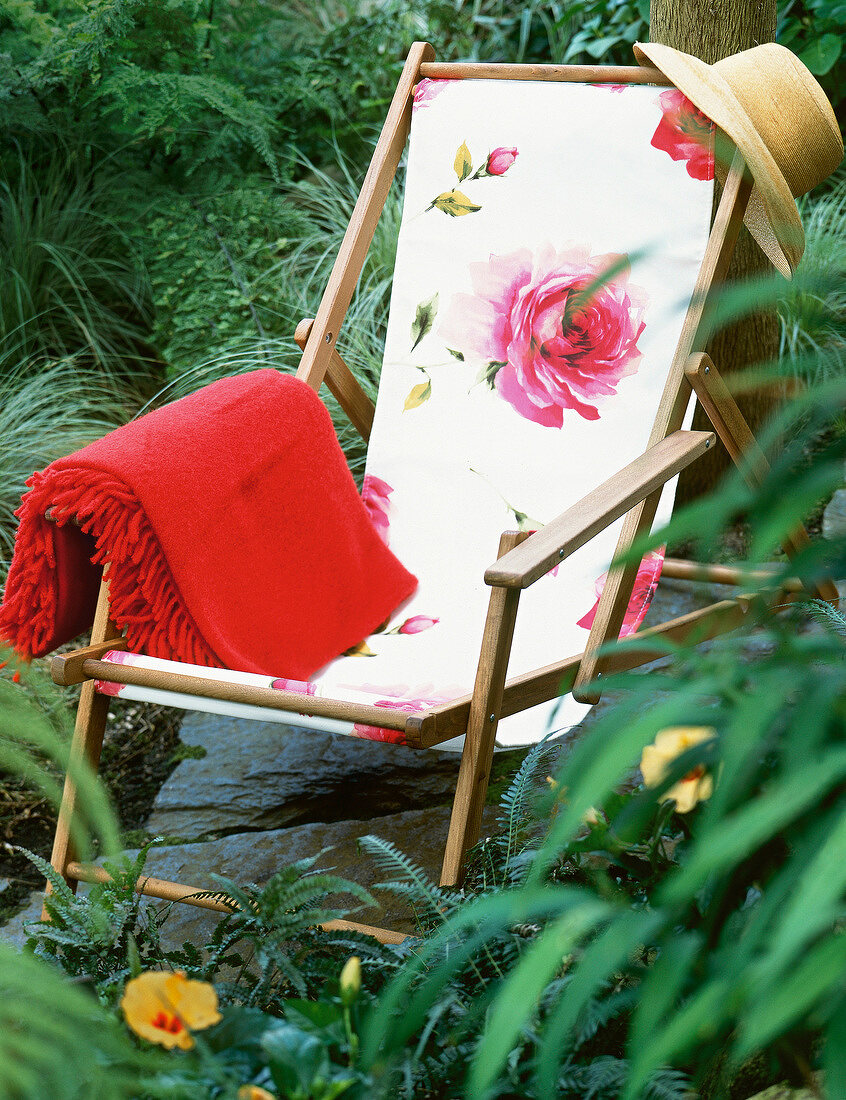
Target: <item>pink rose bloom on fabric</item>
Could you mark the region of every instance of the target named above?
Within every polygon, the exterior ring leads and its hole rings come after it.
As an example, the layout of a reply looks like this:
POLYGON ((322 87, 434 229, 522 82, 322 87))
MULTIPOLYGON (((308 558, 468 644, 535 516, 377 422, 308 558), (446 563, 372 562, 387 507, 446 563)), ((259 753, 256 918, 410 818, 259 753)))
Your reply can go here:
POLYGON ((422 615, 416 615, 405 620, 398 629, 397 633, 402 634, 415 634, 427 630, 439 623, 440 619, 422 615))
MULTIPOLYGON (((129 651, 113 651, 109 650, 103 656, 102 660, 118 664, 133 665, 137 663, 138 655, 129 651)), ((125 689, 125 685, 99 680, 95 680, 95 689, 97 693, 113 697, 119 696, 125 689)))
POLYGON ((642 356, 636 344, 645 327, 642 319, 647 300, 645 291, 629 283, 630 270, 623 257, 611 254, 592 256, 588 247, 574 245, 560 252, 548 244, 533 254, 527 248, 469 265, 473 294, 456 293, 439 331, 448 347, 489 363, 484 378, 523 417, 544 426, 562 428, 564 410, 573 410, 588 421, 600 419, 595 400, 615 393, 621 379, 635 373, 642 356), (614 267, 616 272, 603 281, 603 273, 614 267))
POLYGON ((368 473, 363 480, 361 498, 369 514, 371 521, 382 539, 387 545, 388 541, 390 501, 389 499, 394 489, 382 479, 368 473))
POLYGON ((434 80, 427 78, 423 78, 419 83, 414 86, 413 93, 412 111, 427 107, 449 84, 456 83, 452 80, 434 80))
MULTIPOLYGON (((356 723, 351 735, 358 738, 390 743, 404 744, 406 740, 404 733, 400 731, 356 723)), ((416 713, 433 705, 435 701, 422 699, 418 700, 381 699, 374 702, 373 706, 396 709, 409 713, 416 713)))
POLYGON ((664 114, 651 140, 652 146, 669 154, 674 161, 685 161, 688 174, 694 179, 709 181, 714 179, 714 162, 712 146, 713 124, 679 89, 668 89, 657 98, 664 114))
MULTIPOLYGON (((619 637, 623 638, 629 636, 637 630, 645 617, 657 587, 663 564, 665 549, 663 547, 646 555, 639 566, 632 593, 624 618, 619 637)), ((607 573, 597 579, 595 587, 596 601, 590 611, 577 622, 579 626, 589 630, 593 626, 600 598, 607 580, 607 573)))
POLYGON ((489 154, 486 165, 486 172, 490 175, 502 176, 513 165, 519 155, 517 148, 510 148, 498 147, 489 154))

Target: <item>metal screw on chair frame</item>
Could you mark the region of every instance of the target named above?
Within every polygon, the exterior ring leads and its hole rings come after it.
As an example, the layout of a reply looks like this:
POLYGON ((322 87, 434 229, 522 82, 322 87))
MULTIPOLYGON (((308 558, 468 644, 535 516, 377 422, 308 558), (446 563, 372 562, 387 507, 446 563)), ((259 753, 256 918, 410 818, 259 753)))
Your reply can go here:
POLYGON ((494 724, 495 720, 495 714, 491 713, 489 716, 489 722, 494 724))
POLYGON ((327 332, 325 337, 325 341, 327 344, 332 342, 332 334, 331 332, 327 332))

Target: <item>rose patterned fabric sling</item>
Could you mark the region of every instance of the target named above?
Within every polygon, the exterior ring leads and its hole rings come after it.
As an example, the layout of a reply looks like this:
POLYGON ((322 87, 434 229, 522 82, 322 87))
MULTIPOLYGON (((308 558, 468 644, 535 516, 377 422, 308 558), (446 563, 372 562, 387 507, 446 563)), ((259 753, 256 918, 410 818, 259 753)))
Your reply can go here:
MULTIPOLYGON (((176 666, 182 671, 413 710, 471 691, 489 594, 482 575, 495 557, 500 533, 509 528, 536 530, 644 451, 707 241, 714 175, 711 125, 675 89, 545 82, 422 81, 416 89, 405 195, 383 368, 362 496, 376 527, 394 554, 420 579, 419 588, 382 629, 304 684, 278 678, 176 666)), ((620 528, 617 522, 524 594, 508 674, 523 673, 583 650, 620 528)), ((587 708, 569 697, 501 720, 498 744, 521 745, 577 721, 587 708)), ((657 583, 662 554, 644 559, 622 633, 638 629, 657 583)), ((384 740, 402 739, 396 732, 294 717, 297 721, 384 740)), ((126 697, 180 702, 179 696, 141 688, 102 686, 126 697)), ((251 715, 259 709, 192 697, 185 705, 251 715)), ((668 519, 675 485, 664 492, 656 523, 668 519)), ((114 660, 154 664, 133 654, 113 654, 114 660)), ((292 721, 284 712, 267 710, 267 720, 292 721)))

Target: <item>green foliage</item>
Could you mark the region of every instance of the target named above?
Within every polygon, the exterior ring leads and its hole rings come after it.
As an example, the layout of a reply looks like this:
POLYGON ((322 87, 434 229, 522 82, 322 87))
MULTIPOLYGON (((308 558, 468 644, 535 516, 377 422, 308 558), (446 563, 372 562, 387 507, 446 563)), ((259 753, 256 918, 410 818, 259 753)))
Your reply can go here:
POLYGON ((134 1049, 123 1028, 79 984, 71 983, 42 961, 15 952, 5 944, 0 944, 0 1096, 4 1100, 37 1100, 46 1096, 60 1100, 119 1100, 138 1096, 138 1079, 153 1068, 153 1060, 134 1049))
POLYGON ((833 104, 839 119, 846 94, 843 65, 840 61, 846 39, 846 5, 840 0, 790 0, 779 6, 777 40, 795 52, 820 82, 833 104))
POLYGON ((39 165, 29 160, 19 148, 16 155, 5 160, 0 183, 0 376, 9 375, 25 364, 31 373, 57 358, 72 356, 83 366, 97 366, 112 374, 125 374, 140 362, 149 309, 143 273, 126 235, 119 229, 109 208, 115 180, 104 173, 96 178, 82 171, 71 155, 55 149, 48 163, 39 165))
MULTIPOLYGON (((368 1064, 401 1074, 412 1036, 433 1032, 455 997, 455 984, 474 964, 484 974, 492 953, 511 941, 512 953, 474 987, 478 996, 464 1018, 472 1063, 461 1095, 490 1098, 509 1090, 528 1096, 568 1095, 574 1036, 591 1001, 613 989, 624 995, 616 1037, 627 1058, 589 1068, 591 1075, 608 1071, 607 1095, 634 1099, 672 1086, 658 1073, 691 1071, 704 1096, 722 1095, 731 1072, 753 1055, 769 1063, 774 1077, 791 1073, 809 1057, 809 1032, 822 1036, 820 1061, 840 1081, 844 1070, 840 1033, 846 954, 841 928, 846 900, 846 870, 835 860, 846 830, 846 663, 843 659, 843 615, 825 613, 839 630, 803 633, 804 608, 773 619, 762 593, 749 616, 764 631, 751 660, 744 652, 748 633, 726 637, 705 653, 668 646, 674 662, 662 671, 609 677, 603 690, 623 692, 621 700, 574 747, 557 781, 566 796, 515 889, 491 890, 454 912, 391 984, 365 1026, 363 1051, 368 1064), (692 750, 676 761, 660 787, 614 795, 658 730, 676 725, 708 725, 717 731, 716 747, 692 750), (656 798, 699 765, 712 771, 717 786, 711 799, 685 817, 656 809, 656 798), (585 835, 582 819, 595 806, 600 822, 585 835), (528 923, 529 943, 513 942, 528 923)), ((694 520, 706 544, 713 536, 711 526, 750 504, 756 558, 766 558, 807 508, 809 492, 842 472, 846 440, 837 436, 809 468, 796 464, 797 439, 752 501, 737 476, 727 477, 721 493, 651 538, 653 544, 694 520)), ((813 436, 846 398, 842 382, 808 396, 795 414, 813 436)), ((837 576, 846 569, 846 539, 824 551, 815 547, 790 565, 810 581, 826 566, 837 576)))
POLYGON ((129 417, 127 403, 113 380, 95 368, 73 359, 65 359, 44 366, 34 374, 25 365, 0 378, 0 437, 3 443, 0 453, 0 567, 11 558, 16 524, 14 512, 20 504, 26 480, 34 471, 96 439, 129 417))
POLYGON ((831 188, 813 202, 804 201, 802 208, 807 248, 793 281, 785 285, 778 304, 781 322, 781 355, 805 381, 842 375, 846 368, 846 242, 846 176, 840 174, 835 179, 831 188))
POLYGON ((124 856, 120 861, 106 861, 105 868, 111 876, 111 881, 92 885, 89 891, 77 896, 45 860, 30 852, 24 852, 51 884, 52 891, 45 901, 47 919, 29 926, 28 946, 36 955, 53 961, 67 973, 83 979, 94 987, 104 1004, 115 1004, 126 981, 143 967, 159 962, 157 951, 159 939, 156 911, 150 908, 141 916, 141 897, 134 888, 142 873, 147 853, 146 846, 134 860, 124 856))
POLYGON ((279 272, 279 259, 305 229, 305 220, 288 198, 283 197, 258 174, 242 177, 227 175, 208 177, 194 189, 164 194, 138 210, 137 246, 145 255, 155 313, 153 339, 170 366, 171 377, 191 369, 209 358, 269 339, 286 340, 290 362, 297 351, 291 336, 299 318, 289 304, 285 274, 279 272))
MULTIPOLYGON (((47 693, 45 672, 37 668, 19 670, 20 684, 0 677, 0 713, 3 719, 0 729, 0 772, 20 777, 58 807, 62 790, 58 778, 66 772, 71 775, 80 793, 81 805, 72 836, 76 850, 84 857, 92 850, 92 839, 106 854, 119 851, 118 831, 108 799, 87 761, 70 759, 69 724, 61 703, 47 693)), ((6 661, 14 656, 6 650, 0 652, 6 661)))

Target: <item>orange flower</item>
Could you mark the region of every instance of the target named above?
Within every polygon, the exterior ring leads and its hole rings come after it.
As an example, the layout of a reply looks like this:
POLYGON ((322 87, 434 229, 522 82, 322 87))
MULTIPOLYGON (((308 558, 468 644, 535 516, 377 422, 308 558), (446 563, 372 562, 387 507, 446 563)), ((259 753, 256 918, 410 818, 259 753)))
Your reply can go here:
POLYGON ((188 980, 184 972, 148 971, 127 982, 121 1004, 125 1019, 130 1028, 141 1037, 170 1049, 176 1046, 184 1050, 192 1049, 194 1042, 191 1031, 204 1029, 216 1023, 222 1018, 218 1010, 217 995, 212 985, 204 982, 188 980))
POLYGON ((277 1100, 276 1096, 260 1086, 249 1084, 240 1087, 237 1094, 237 1100, 277 1100))
MULTIPOLYGON (((695 745, 714 740, 717 736, 714 727, 671 727, 659 732, 653 743, 644 749, 639 767, 646 787, 654 787, 661 785, 671 768, 673 761, 695 745)), ((707 800, 713 792, 713 778, 704 765, 699 764, 661 795, 661 801, 675 800, 677 813, 688 813, 701 801, 707 800)))

